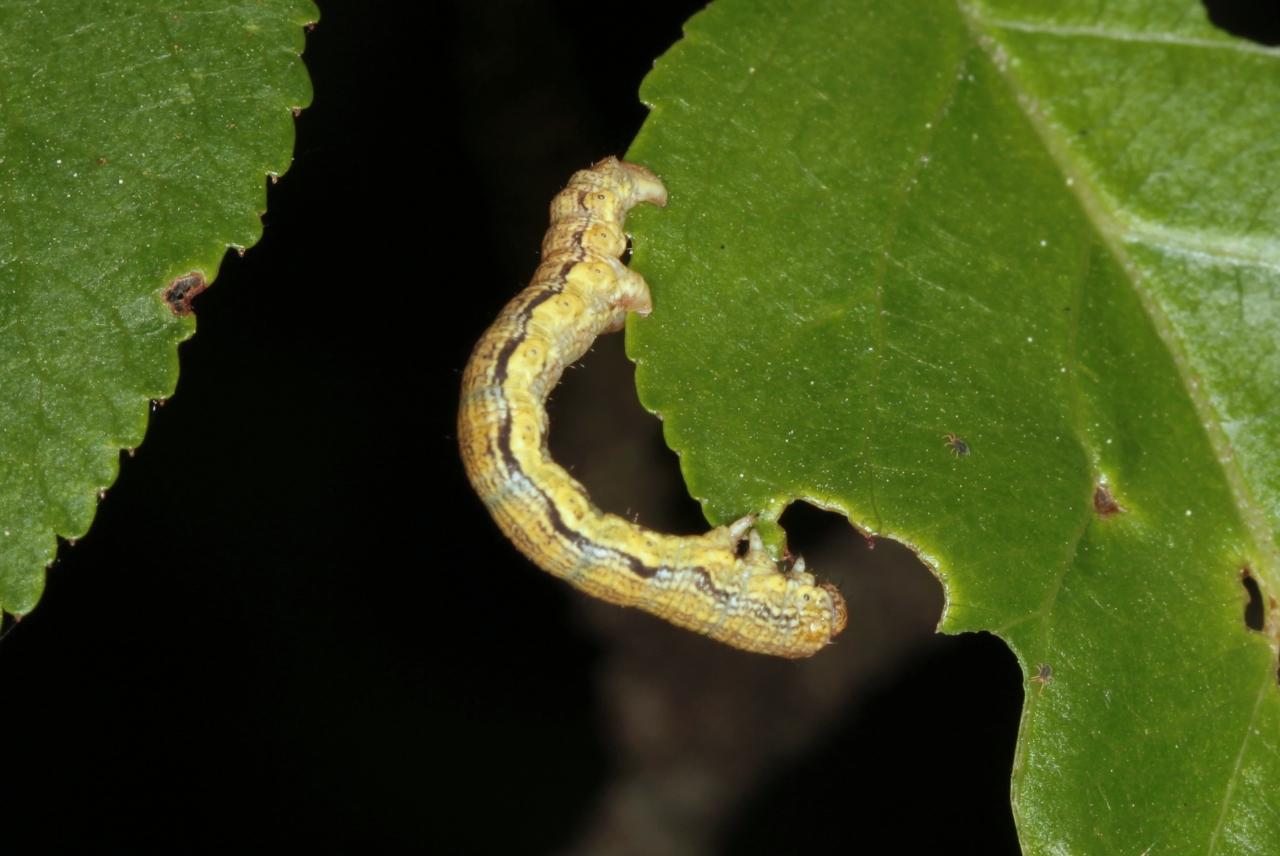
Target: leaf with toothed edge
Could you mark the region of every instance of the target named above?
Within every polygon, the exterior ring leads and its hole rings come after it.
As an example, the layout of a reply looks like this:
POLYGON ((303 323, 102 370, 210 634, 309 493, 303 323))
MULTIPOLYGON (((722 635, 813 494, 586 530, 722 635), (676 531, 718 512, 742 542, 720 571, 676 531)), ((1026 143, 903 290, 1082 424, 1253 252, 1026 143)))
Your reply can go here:
POLYGON ((1025 853, 1280 853, 1280 687, 1277 683, 1280 577, 1280 194, 1280 53, 1215 30, 1197 0, 1082 2, 911 0, 718 0, 688 23, 685 39, 659 60, 640 93, 654 111, 626 157, 657 171, 671 193, 667 209, 633 213, 634 265, 650 282, 655 310, 626 331, 643 403, 663 416, 666 436, 713 524, 758 510, 771 547, 781 550, 780 512, 796 498, 845 513, 860 530, 909 543, 942 580, 948 597, 941 630, 996 632, 1021 661, 1027 688, 1011 793, 1025 853), (1246 576, 1267 607, 1262 633, 1245 627, 1246 576))
POLYGON ((172 395, 178 375, 177 345, 196 331, 189 299, 214 278, 227 247, 247 248, 261 237, 266 177, 282 174, 290 164, 294 135, 292 113, 310 104, 311 87, 301 60, 305 26, 319 19, 312 0, 183 0, 86 4, 63 2, 0 3, 0 462, 0 608, 21 616, 36 606, 59 536, 72 540, 88 531, 99 495, 116 480, 120 450, 141 444, 151 401, 172 395))

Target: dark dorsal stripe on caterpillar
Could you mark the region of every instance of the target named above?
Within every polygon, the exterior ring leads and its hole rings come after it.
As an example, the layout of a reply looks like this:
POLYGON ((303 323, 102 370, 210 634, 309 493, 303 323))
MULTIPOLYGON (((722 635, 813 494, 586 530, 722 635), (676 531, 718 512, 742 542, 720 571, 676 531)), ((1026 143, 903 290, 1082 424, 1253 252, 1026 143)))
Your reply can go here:
POLYGON ((628 311, 647 315, 652 307, 646 281, 619 261, 628 244, 623 228, 628 209, 643 201, 665 206, 667 194, 660 180, 644 168, 611 157, 575 175, 551 204, 551 224, 542 245, 542 260, 529 286, 507 305, 476 346, 464 374, 459 421, 460 449, 470 480, 504 533, 536 564, 587 593, 613 603, 635 607, 744 650, 792 658, 813 655, 845 627, 847 612, 842 597, 831 584, 818 585, 799 560, 790 571, 781 571, 764 550, 750 516, 699 536, 669 537, 597 509, 582 486, 548 456, 546 400, 565 368, 583 356, 598 334, 622 329, 628 311), (747 537, 748 549, 739 557, 738 546, 747 537))

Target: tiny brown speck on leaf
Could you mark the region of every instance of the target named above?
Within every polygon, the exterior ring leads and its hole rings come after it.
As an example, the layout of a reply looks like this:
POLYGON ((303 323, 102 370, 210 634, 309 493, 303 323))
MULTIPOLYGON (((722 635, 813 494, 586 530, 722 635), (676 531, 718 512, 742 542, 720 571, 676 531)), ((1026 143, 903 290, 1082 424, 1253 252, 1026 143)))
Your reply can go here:
POLYGON ((1099 484, 1096 488, 1093 500, 1095 510, 1101 518, 1105 520, 1119 513, 1125 513, 1126 509, 1117 502, 1106 485, 1099 484))
POLYGON ((169 305, 174 315, 183 316, 191 313, 191 300, 206 289, 206 281, 202 272, 194 271, 174 279, 165 289, 162 296, 169 305))
POLYGON ((1047 684, 1053 680, 1053 668, 1047 664, 1040 664, 1037 668, 1037 674, 1029 678, 1033 682, 1038 682, 1040 686, 1038 694, 1042 692, 1047 684))

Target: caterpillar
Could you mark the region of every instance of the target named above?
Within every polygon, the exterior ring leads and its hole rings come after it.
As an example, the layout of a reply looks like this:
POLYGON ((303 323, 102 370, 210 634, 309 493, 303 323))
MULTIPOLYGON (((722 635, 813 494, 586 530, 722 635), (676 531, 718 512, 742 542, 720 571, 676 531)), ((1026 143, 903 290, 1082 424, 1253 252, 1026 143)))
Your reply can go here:
POLYGON ((800 559, 783 571, 765 551, 751 515, 698 536, 667 536, 596 508, 584 487, 551 459, 547 446, 548 419, 544 403, 566 368, 580 358, 598 335, 623 329, 628 312, 648 315, 652 305, 647 282, 620 260, 628 245, 624 225, 627 212, 642 201, 664 206, 668 197, 663 183, 645 168, 610 157, 575 175, 551 203, 551 225, 543 241, 541 262, 529 286, 509 302, 476 345, 464 373, 457 429, 462 457, 470 481, 502 531, 532 562, 590 595, 615 604, 637 607, 671 622, 744 650, 791 658, 814 655, 845 627, 848 612, 840 593, 830 584, 817 585, 800 559))

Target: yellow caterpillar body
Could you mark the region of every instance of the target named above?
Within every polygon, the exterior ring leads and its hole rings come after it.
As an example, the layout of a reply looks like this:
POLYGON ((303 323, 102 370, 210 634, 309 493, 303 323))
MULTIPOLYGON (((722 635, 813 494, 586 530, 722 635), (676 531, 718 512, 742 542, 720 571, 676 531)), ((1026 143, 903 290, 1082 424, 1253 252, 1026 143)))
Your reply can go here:
POLYGON ((597 509, 582 486, 548 456, 546 400, 566 367, 584 355, 598 334, 621 329, 630 310, 646 316, 652 307, 646 281, 620 261, 628 243, 623 228, 628 209, 643 201, 665 206, 667 192, 659 179, 644 168, 611 157, 575 175, 551 204, 551 225, 542 245, 542 261, 529 286, 507 305, 476 346, 464 374, 459 421, 461 453, 469 478, 503 532, 536 564, 587 593, 613 603, 634 606, 728 644, 751 651, 793 658, 815 654, 844 628, 848 611, 838 591, 829 584, 818 586, 799 560, 790 571, 781 571, 764 550, 750 516, 699 536, 666 536, 597 509), (740 557, 738 547, 745 536, 749 546, 740 557))

